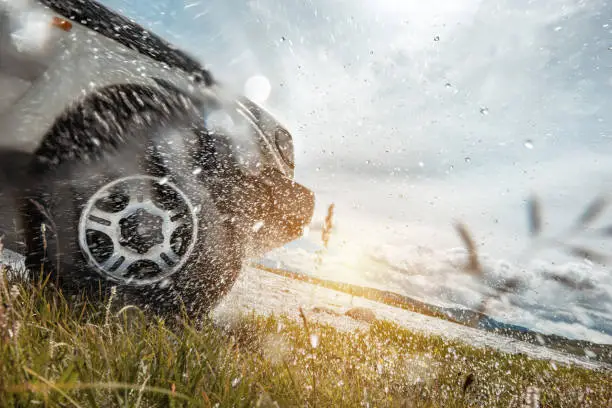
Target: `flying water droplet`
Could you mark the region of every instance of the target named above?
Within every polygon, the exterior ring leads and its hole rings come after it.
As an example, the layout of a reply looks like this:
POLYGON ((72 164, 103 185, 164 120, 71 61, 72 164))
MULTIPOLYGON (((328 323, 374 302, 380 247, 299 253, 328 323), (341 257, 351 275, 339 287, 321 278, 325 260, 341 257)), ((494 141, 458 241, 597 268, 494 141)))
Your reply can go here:
POLYGON ((235 388, 241 383, 242 379, 241 377, 237 377, 233 379, 231 384, 233 389, 234 388, 235 388))
POLYGON ((470 162, 471 164, 471 158, 469 157, 465 157, 465 163, 469 164, 470 162))
POLYGON ((313 348, 317 348, 320 342, 320 339, 318 334, 311 334, 310 337, 310 343, 313 348))
POLYGON ((161 185, 166 185, 164 184, 168 183, 169 179, 168 177, 163 177, 163 178, 159 180, 158 184, 161 185))
POLYGON ((529 139, 524 142, 524 146, 528 149, 530 149, 530 150, 534 148, 533 142, 529 139))
POLYGON ((486 107, 481 107, 480 109, 480 113, 483 115, 488 115, 489 113, 489 109, 486 107))
POLYGON ((193 176, 194 175, 198 175, 202 172, 202 168, 200 167, 198 167, 196 168, 192 171, 193 176))
POLYGON ((264 222, 260 220, 254 224, 252 228, 253 232, 258 232, 264 226, 264 222))

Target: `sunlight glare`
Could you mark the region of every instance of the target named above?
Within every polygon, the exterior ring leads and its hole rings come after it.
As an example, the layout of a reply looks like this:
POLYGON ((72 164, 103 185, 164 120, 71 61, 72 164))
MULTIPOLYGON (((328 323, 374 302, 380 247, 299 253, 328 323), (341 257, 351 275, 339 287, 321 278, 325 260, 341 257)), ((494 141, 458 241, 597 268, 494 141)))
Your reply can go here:
POLYGON ((261 75, 256 75, 249 78, 246 82, 244 88, 244 93, 246 97, 252 100, 257 103, 261 103, 265 102, 268 98, 271 92, 271 85, 269 81, 265 76, 261 75))

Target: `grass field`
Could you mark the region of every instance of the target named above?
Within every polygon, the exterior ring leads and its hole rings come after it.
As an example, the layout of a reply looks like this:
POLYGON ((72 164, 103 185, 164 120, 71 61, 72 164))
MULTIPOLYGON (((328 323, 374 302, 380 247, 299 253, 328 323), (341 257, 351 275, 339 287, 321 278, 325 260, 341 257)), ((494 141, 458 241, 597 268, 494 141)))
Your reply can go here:
POLYGON ((539 406, 546 407, 612 407, 612 373, 593 371, 470 346, 412 332, 378 320, 365 330, 348 333, 304 319, 300 322, 281 317, 244 316, 222 328, 208 321, 196 326, 186 323, 176 326, 145 317, 140 311, 108 302, 97 307, 72 298, 69 303, 52 289, 27 284, 5 282, 0 287, 0 407, 46 406, 53 407, 248 407, 305 407, 472 407, 492 406, 507 407, 539 406))

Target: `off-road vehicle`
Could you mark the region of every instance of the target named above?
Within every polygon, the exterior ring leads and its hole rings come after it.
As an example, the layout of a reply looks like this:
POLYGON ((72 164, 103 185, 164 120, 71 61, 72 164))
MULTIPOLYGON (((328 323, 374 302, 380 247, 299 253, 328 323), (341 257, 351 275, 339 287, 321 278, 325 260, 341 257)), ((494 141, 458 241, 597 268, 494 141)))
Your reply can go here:
POLYGON ((311 191, 293 181, 294 159, 292 136, 270 113, 243 96, 232 96, 197 60, 131 20, 92 0, 0 0, 0 229, 4 247, 23 254, 31 278, 45 277, 68 293, 107 293, 112 286, 127 302, 162 313, 176 313, 184 306, 188 314, 196 317, 217 303, 235 282, 244 260, 298 238, 313 215, 314 197, 311 191))

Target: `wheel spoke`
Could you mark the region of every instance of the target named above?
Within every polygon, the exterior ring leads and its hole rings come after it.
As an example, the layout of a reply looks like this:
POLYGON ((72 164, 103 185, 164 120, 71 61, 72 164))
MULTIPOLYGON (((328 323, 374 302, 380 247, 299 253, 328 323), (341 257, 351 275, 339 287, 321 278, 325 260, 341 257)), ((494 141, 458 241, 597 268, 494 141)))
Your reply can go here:
POLYGON ((87 229, 101 232, 112 238, 117 234, 117 230, 116 223, 117 216, 113 213, 105 212, 93 207, 89 212, 88 216, 85 223, 87 229))
POLYGON ((135 179, 128 182, 126 186, 126 193, 128 194, 130 203, 142 203, 151 200, 152 196, 152 188, 151 184, 149 180, 141 180, 135 179))
POLYGON ((168 211, 169 219, 171 223, 179 225, 185 224, 188 220, 188 216, 189 214, 187 209, 179 208, 181 209, 175 209, 168 211))
POLYGON ((114 275, 119 275, 124 276, 132 262, 132 259, 124 254, 118 252, 114 252, 108 259, 101 263, 101 267, 106 271, 114 275))
MULTIPOLYGON (((172 247, 171 243, 173 235, 176 231, 192 222, 188 212, 184 210, 180 210, 178 211, 169 211, 169 222, 167 222, 166 230, 164 232, 164 247, 167 248, 167 253, 169 257, 171 252, 173 255, 174 253, 171 248, 172 247)), ((191 239, 190 235, 187 239, 191 239)))
POLYGON ((180 262, 180 258, 177 254, 176 255, 172 249, 169 249, 165 252, 161 252, 160 257, 160 261, 166 268, 170 266, 170 267, 175 265, 179 263, 180 262))

